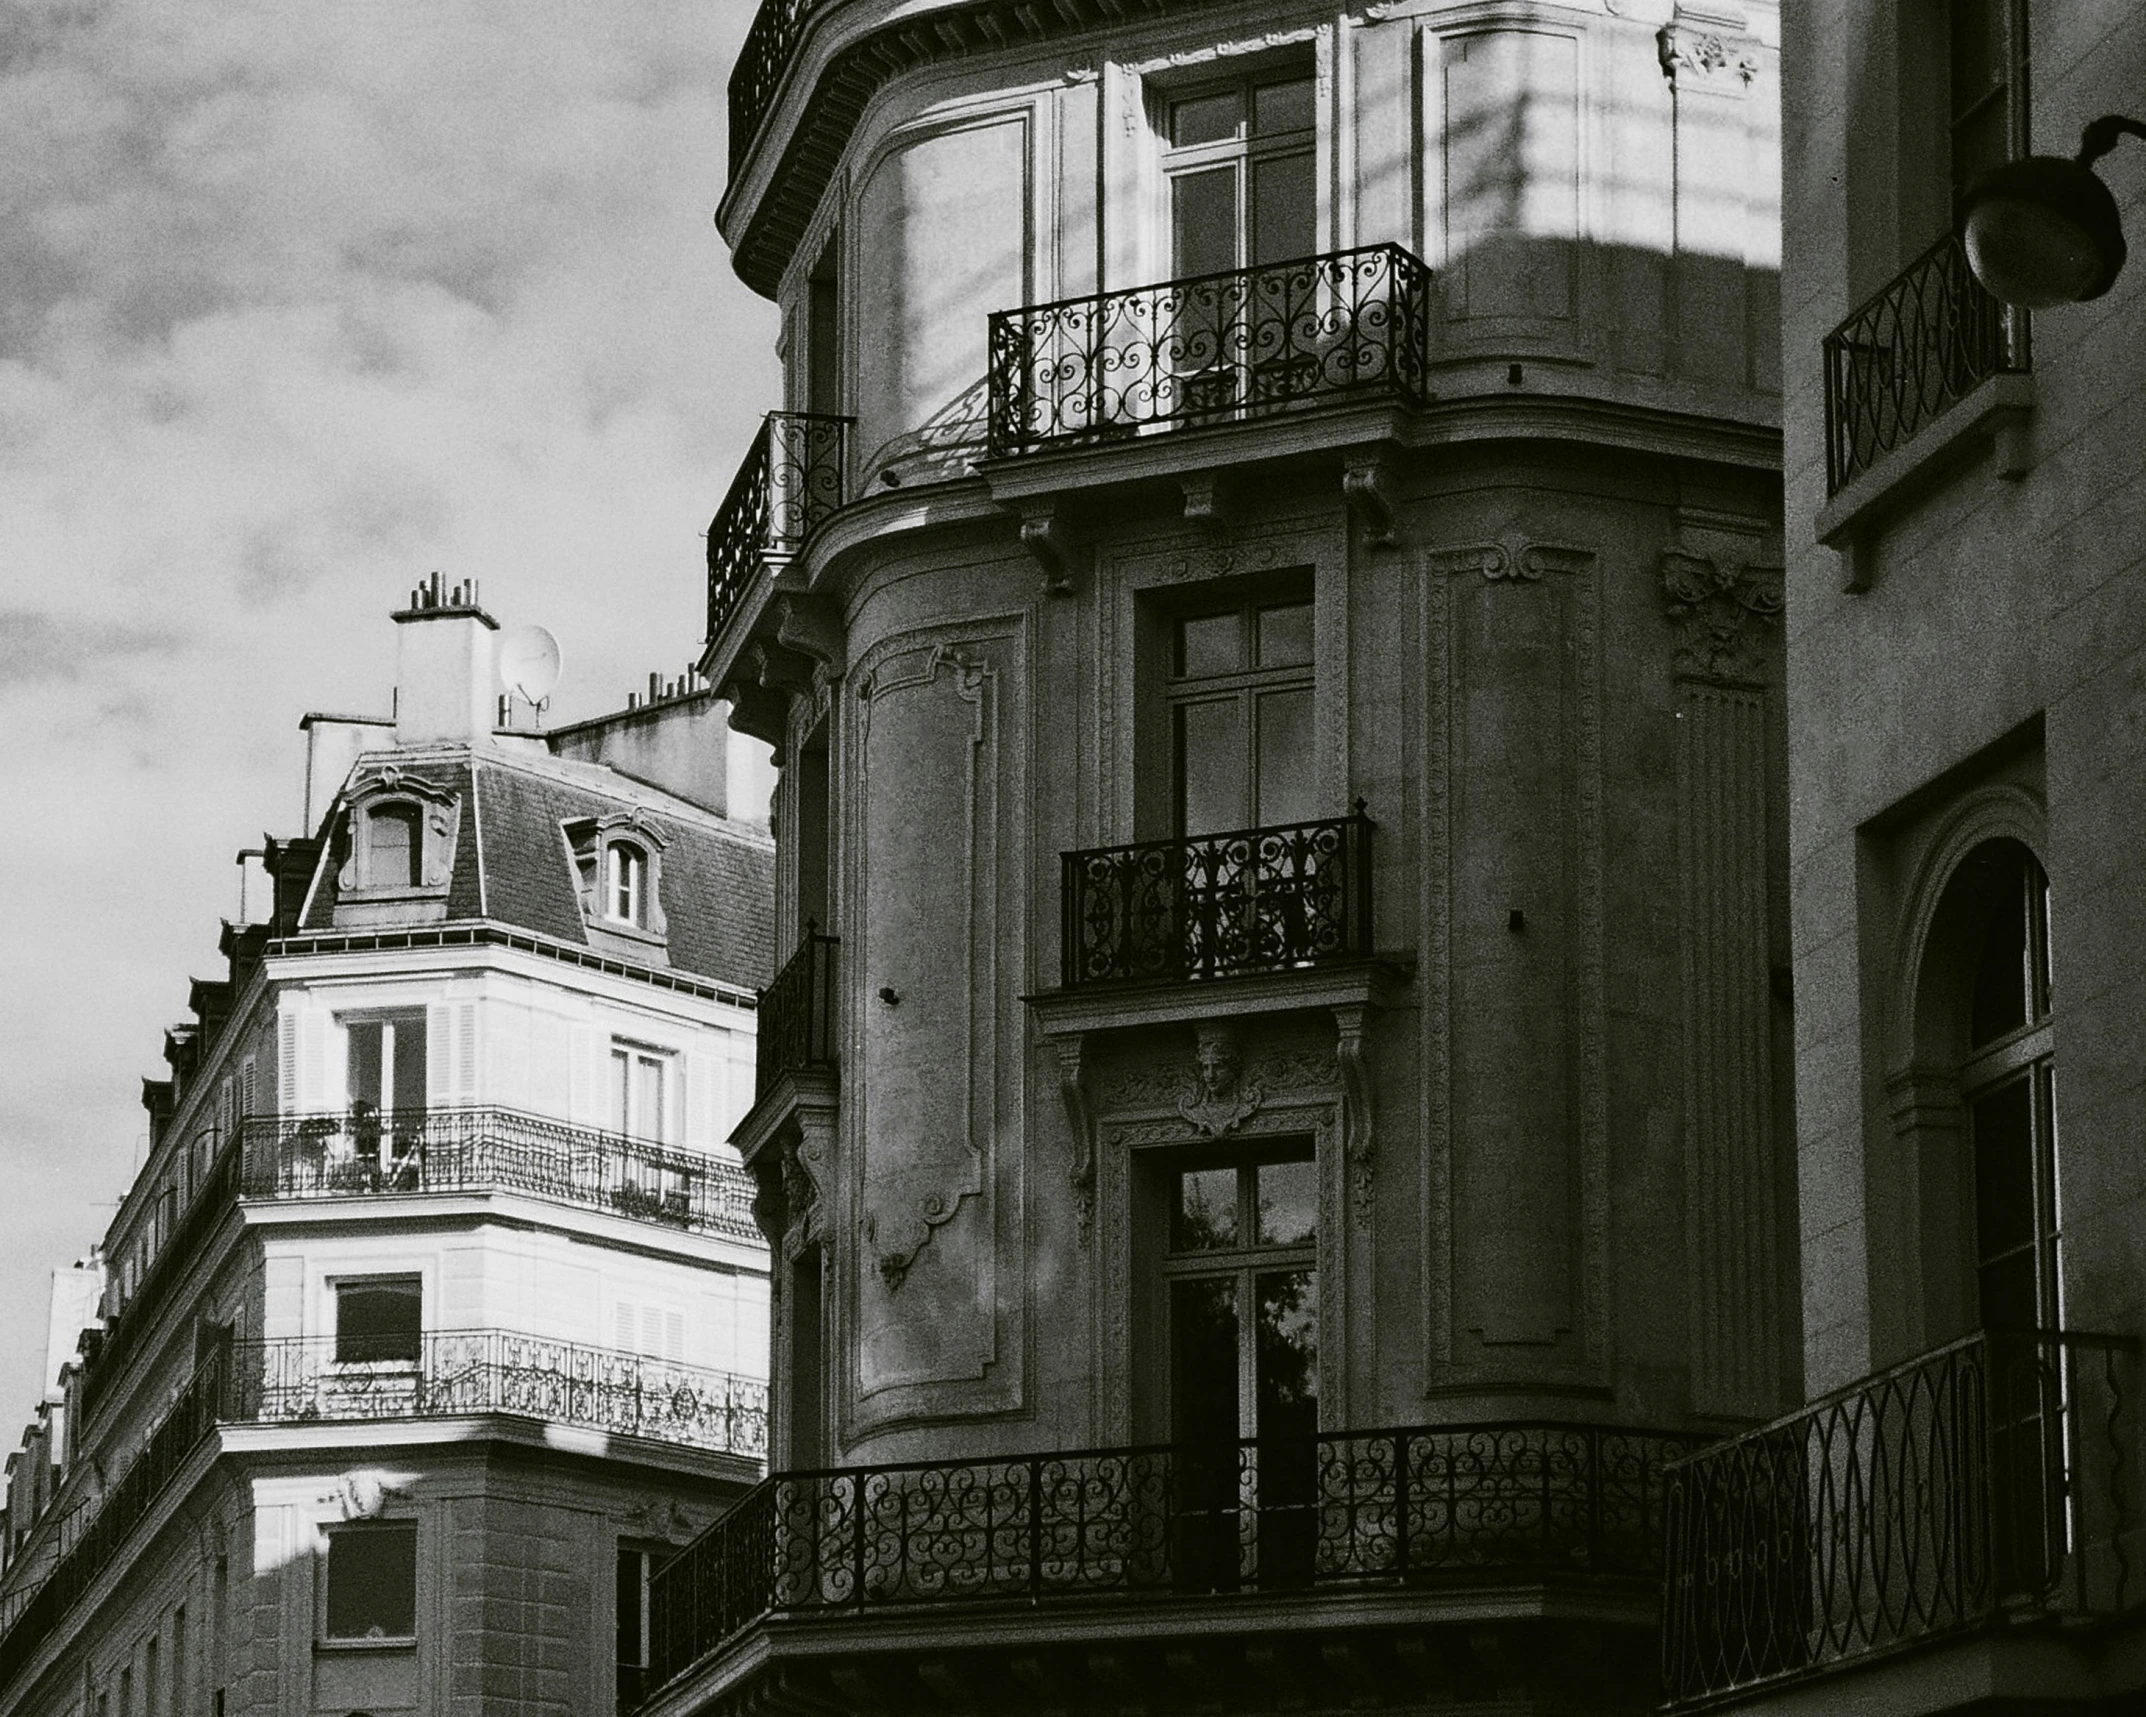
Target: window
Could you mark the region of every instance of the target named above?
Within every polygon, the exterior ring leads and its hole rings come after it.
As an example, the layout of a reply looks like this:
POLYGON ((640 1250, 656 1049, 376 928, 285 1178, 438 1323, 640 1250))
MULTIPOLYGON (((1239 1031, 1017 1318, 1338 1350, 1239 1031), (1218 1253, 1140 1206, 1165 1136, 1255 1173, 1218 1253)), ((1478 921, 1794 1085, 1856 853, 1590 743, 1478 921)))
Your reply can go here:
POLYGON ((1163 168, 1169 191, 1173 278, 1183 278, 1308 257, 1314 251, 1316 229, 1314 79, 1304 70, 1235 79, 1171 94, 1165 99, 1163 168))
POLYGON ((351 1115, 346 1147, 329 1166, 330 1174, 370 1190, 393 1184, 400 1171, 414 1176, 414 1156, 422 1147, 427 1097, 427 1021, 421 1012, 345 1020, 346 1086, 351 1115))
POLYGON ((399 801, 374 806, 366 814, 367 859, 364 869, 364 887, 380 889, 411 889, 422 885, 422 819, 418 806, 399 801))
POLYGON ((618 1350, 677 1363, 684 1362, 684 1312, 672 1307, 618 1300, 614 1309, 618 1350))
POLYGON ((655 1557, 647 1550, 622 1544, 618 1547, 615 1594, 616 1604, 616 1710, 623 1713, 639 1705, 646 1691, 649 1659, 649 1579, 655 1557))
POLYGON ((638 847, 628 842, 613 842, 607 850, 606 910, 609 916, 622 922, 638 926, 644 922, 647 869, 646 854, 638 847))
POLYGON ((1177 834, 1195 836, 1254 826, 1270 827, 1307 821, 1313 814, 1313 609, 1309 599, 1241 603, 1220 611, 1182 616, 1175 620, 1168 692, 1173 750, 1173 792, 1177 834))
POLYGON ((338 1364, 363 1363, 417 1364, 422 1350, 422 1279, 416 1276, 362 1278, 334 1284, 336 1310, 335 1357, 338 1364))
POLYGON ((1164 1260, 1171 1439, 1179 1451, 1178 1567, 1195 1589, 1228 1589, 1250 1573, 1264 1586, 1308 1579, 1315 1536, 1318 1312, 1316 1257, 1317 1168, 1308 1148, 1259 1158, 1211 1159, 1172 1166, 1164 1260), (1237 1518, 1249 1493, 1257 1510, 1257 1531, 1244 1535, 1237 1518), (1250 1570, 1242 1558, 1247 1542, 1256 1549, 1250 1570))
POLYGON ((671 1058, 667 1053, 623 1043, 614 1043, 612 1051, 612 1117, 615 1131, 628 1137, 658 1142, 665 1140, 667 1072, 671 1058))
POLYGON ((2024 5, 2018 0, 1949 0, 1949 76, 1947 123, 1947 156, 1953 202, 1976 177, 2026 152, 2027 35, 2024 5))
POLYGON ((366 1522, 337 1527, 328 1536, 322 1637, 330 1641, 408 1641, 415 1637, 417 1532, 415 1522, 366 1522))

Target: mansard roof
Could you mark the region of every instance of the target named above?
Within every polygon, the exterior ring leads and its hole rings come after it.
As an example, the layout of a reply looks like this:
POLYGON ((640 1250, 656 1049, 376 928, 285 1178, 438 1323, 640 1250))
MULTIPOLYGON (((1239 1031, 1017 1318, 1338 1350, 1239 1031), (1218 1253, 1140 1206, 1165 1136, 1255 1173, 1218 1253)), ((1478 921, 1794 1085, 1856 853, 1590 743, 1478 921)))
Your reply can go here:
MULTIPOLYGON (((773 844, 767 834, 598 765, 522 750, 476 746, 433 746, 368 754, 356 765, 319 831, 321 852, 296 930, 308 935, 342 929, 357 895, 344 887, 353 842, 352 807, 379 796, 413 799, 426 808, 452 849, 441 882, 410 908, 410 923, 486 922, 617 955, 622 952, 599 926, 593 936, 582 905, 569 832, 590 824, 639 826, 662 856, 658 876, 665 935, 646 950, 646 961, 748 990, 766 983, 772 971, 773 844)), ((392 924, 398 906, 367 896, 368 924, 392 924)))

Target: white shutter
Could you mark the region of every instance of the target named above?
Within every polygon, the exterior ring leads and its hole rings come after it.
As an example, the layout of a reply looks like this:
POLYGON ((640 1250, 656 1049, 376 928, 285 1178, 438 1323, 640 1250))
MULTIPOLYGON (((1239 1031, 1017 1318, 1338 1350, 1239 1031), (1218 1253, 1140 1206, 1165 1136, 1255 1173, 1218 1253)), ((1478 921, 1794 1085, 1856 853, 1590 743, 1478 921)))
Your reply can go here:
POLYGON ((342 1067, 330 1064, 341 1060, 330 1052, 341 1044, 331 1044, 331 1034, 339 1038, 332 1017, 322 1010, 308 1009, 301 1011, 297 1020, 298 1043, 295 1107, 301 1112, 310 1113, 341 1107, 342 1067))
POLYGON ((294 1015, 287 1012, 281 1016, 279 1023, 279 1041, 277 1106, 280 1113, 292 1113, 298 1109, 297 1051, 298 1023, 294 1015))
POLYGON ((709 1149, 719 1142, 718 1125, 718 1085, 715 1065, 708 1056, 689 1053, 682 1061, 682 1074, 684 1081, 683 1107, 686 1121, 685 1143, 696 1148, 709 1149))
POLYGON ((615 1306, 616 1347, 622 1351, 630 1352, 635 1350, 637 1345, 636 1307, 630 1302, 618 1301, 615 1306))
POLYGON ((455 1036, 454 1081, 455 1102, 472 1105, 478 1097, 478 1044, 476 1004, 470 1001, 453 1004, 455 1036))
POLYGON ((683 1313, 677 1310, 666 1310, 663 1315, 663 1356, 673 1363, 684 1363, 684 1343, 685 1321, 683 1313))
POLYGON ((242 1065, 240 1079, 240 1119, 255 1112, 257 1103, 256 1076, 256 1063, 253 1057, 247 1057, 242 1065))
POLYGON ((454 1085, 450 1063, 452 1036, 451 1004, 433 1003, 427 1006, 426 1085, 428 1107, 447 1107, 453 1102, 454 1085))

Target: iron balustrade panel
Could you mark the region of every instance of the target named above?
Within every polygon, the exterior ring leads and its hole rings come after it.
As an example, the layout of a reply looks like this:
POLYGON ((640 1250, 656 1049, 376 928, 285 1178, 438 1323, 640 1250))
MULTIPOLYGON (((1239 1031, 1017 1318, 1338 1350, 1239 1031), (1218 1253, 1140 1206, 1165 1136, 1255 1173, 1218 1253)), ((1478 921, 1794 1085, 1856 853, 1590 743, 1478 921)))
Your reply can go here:
POLYGON ((1907 442, 1939 414, 1996 374, 2027 372, 2031 363, 2025 312, 2009 310, 1974 279, 1958 236, 1947 235, 1844 321, 1823 343, 1829 494, 1835 493, 1887 452, 1907 442))
POLYGON ((1331 958, 1371 953, 1371 821, 1361 813, 1341 819, 1069 853, 1062 856, 1063 982, 1067 987, 1125 981, 1198 979, 1303 966, 1331 958))
POLYGON ((769 556, 794 553, 843 500, 847 417, 772 411, 766 417, 708 529, 708 639, 714 641, 754 584, 767 573, 769 556))
POLYGON ((1744 1688, 1797 1679, 1850 1661, 2006 1619, 2109 1614, 2122 1605, 2129 1577, 2120 1542, 2131 1508, 2124 1483, 2136 1442, 2118 1360, 2125 1344, 2109 1338, 2041 1332, 1976 1335, 1856 1384, 1783 1420, 1699 1452, 1671 1473, 1663 1649, 1665 1690, 1673 1704, 1693 1704, 1744 1688))
POLYGON ((1122 1448, 776 1475, 653 1576, 658 1641, 650 1677, 659 1686, 764 1616, 867 1611, 954 1601, 1018 1604, 1126 1595, 1179 1596, 1517 1578, 1598 1580, 1644 1588, 1658 1580, 1667 1466, 1697 1442, 1660 1432, 1533 1422, 1321 1434, 1195 1447, 1122 1448))
POLYGON ((759 992, 756 1011, 756 1098, 763 1097, 786 1072, 836 1065, 834 1010, 839 939, 809 929, 803 941, 770 986, 759 992))
POLYGON ((692 1231, 758 1237, 751 1215, 752 1182, 732 1163, 522 1112, 492 1107, 446 1107, 421 1110, 250 1117, 244 1122, 243 1197, 256 1200, 333 1198, 514 1191, 692 1231))
POLYGON ((116 1481, 105 1492, 44 1581, 29 1594, 18 1594, 0 1641, 0 1686, 23 1666, 120 1551, 127 1536, 148 1513, 197 1446, 224 1414, 230 1391, 229 1350, 220 1346, 203 1360, 116 1481))
POLYGON ((728 83, 729 143, 729 171, 733 180, 738 175, 760 129, 773 110, 776 97, 800 41, 805 23, 819 0, 762 0, 751 24, 728 83))
POLYGON ((1364 396, 1387 396, 1415 406, 1428 395, 1431 271, 1406 248, 1386 244, 1084 297, 992 315, 989 338, 989 446, 998 457, 1150 429, 1233 421, 1364 396))
POLYGON ((231 1419, 251 1424, 293 1424, 504 1415, 752 1457, 766 1454, 766 1385, 755 1380, 664 1359, 495 1329, 425 1333, 410 1357, 369 1357, 332 1338, 285 1338, 239 1344, 234 1351, 231 1419))

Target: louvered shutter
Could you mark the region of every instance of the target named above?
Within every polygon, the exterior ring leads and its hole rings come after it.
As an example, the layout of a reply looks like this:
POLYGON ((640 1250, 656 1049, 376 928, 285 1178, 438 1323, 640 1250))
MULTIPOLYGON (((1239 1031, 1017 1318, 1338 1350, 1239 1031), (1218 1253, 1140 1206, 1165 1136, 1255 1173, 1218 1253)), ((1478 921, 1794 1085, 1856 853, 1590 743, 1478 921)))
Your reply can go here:
POLYGON ((716 1064, 706 1055, 690 1054, 683 1059, 685 1140, 688 1145, 705 1150, 719 1142, 718 1083, 716 1064))
POLYGON ((478 1092, 478 1040, 476 1004, 472 1001, 451 1004, 454 1014, 455 1053, 454 1058, 454 1101, 464 1105, 476 1103, 478 1092))
POLYGON ((450 1063, 453 1037, 452 1006, 447 1003, 432 1003, 427 1006, 426 1085, 428 1107, 440 1108, 451 1105, 454 1100, 454 1079, 450 1063))
POLYGON ((298 1108, 297 1052, 298 1022, 294 1015, 287 1012, 279 1020, 278 1085, 277 1106, 280 1113, 287 1114, 296 1112, 298 1108))

